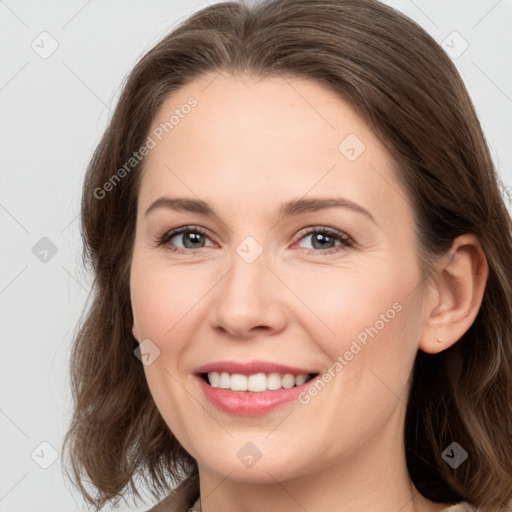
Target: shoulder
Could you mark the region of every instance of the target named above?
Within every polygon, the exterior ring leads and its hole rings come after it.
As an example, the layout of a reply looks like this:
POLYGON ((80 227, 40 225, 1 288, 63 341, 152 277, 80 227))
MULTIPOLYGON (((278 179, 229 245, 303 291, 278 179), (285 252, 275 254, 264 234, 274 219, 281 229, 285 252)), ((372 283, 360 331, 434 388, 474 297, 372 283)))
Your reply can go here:
POLYGON ((187 512, 188 510, 199 496, 199 479, 197 473, 185 479, 163 499, 146 512, 187 512))
POLYGON ((478 509, 466 502, 460 502, 442 510, 442 512, 478 512, 478 509))
MULTIPOLYGON (((199 479, 197 473, 185 479, 163 499, 146 512, 187 512, 193 505, 196 500, 199 496, 199 479)), ((466 502, 460 502, 442 510, 442 512, 478 512, 478 509, 466 502)))

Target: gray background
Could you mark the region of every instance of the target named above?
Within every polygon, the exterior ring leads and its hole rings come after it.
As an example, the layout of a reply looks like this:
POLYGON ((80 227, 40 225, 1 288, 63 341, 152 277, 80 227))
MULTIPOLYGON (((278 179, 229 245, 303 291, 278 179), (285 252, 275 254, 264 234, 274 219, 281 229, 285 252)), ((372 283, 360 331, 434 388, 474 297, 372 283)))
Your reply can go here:
MULTIPOLYGON (((115 0, 45 1, 0 0, 0 146, 0 223, 2 235, 0 285, 1 370, 0 403, 0 512, 85 510, 80 498, 63 478, 60 465, 61 446, 71 409, 68 374, 68 361, 73 332, 87 299, 91 280, 82 267, 78 219, 80 190, 86 164, 102 133, 118 97, 122 80, 140 57, 168 31, 194 11, 207 5, 207 1, 139 1, 115 0), (51 55, 47 55, 55 44, 59 46, 51 55)), ((449 41, 453 58, 471 94, 503 182, 509 208, 512 197, 512 145, 510 141, 512 114, 512 31, 512 0, 390 0, 386 1, 420 23, 438 42, 449 41), (466 40, 470 47, 459 55, 466 40)))

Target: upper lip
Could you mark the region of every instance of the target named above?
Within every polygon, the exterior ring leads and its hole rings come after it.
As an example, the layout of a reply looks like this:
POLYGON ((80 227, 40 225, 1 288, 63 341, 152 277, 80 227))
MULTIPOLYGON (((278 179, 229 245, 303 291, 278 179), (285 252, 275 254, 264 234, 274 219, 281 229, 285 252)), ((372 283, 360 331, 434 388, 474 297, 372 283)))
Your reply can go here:
POLYGON ((296 376, 302 374, 314 374, 319 373, 314 370, 305 369, 282 364, 259 360, 255 360, 247 362, 223 361, 218 361, 203 365, 196 369, 195 373, 226 372, 231 374, 236 373, 245 375, 249 375, 259 373, 272 373, 291 374, 296 376))

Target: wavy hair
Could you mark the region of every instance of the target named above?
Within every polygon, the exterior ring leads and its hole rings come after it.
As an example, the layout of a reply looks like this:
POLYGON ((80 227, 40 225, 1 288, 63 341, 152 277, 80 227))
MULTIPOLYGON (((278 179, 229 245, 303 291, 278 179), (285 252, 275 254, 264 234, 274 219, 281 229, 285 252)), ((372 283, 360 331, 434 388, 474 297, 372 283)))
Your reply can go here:
POLYGON ((268 0, 248 6, 243 1, 218 3, 198 11, 174 29, 142 57, 126 79, 113 116, 88 165, 83 186, 81 221, 85 263, 91 266, 94 277, 92 300, 77 329, 71 353, 71 380, 74 408, 64 443, 71 478, 86 500, 98 507, 131 491, 140 498, 136 483, 139 477, 156 498, 187 476, 197 474, 197 463, 183 448, 163 420, 151 396, 140 361, 133 355, 138 342, 133 338, 129 282, 139 182, 144 158, 102 198, 98 192, 146 141, 154 115, 167 97, 196 78, 209 72, 307 78, 321 84, 354 106, 395 158, 398 176, 413 207, 422 269, 427 276, 433 258, 446 253, 455 237, 469 232, 478 236, 487 259, 489 274, 481 308, 469 330, 450 348, 434 355, 418 351, 413 369, 405 423, 405 442, 408 471, 415 486, 427 499, 440 502, 466 501, 484 511, 495 510, 512 501, 512 223, 500 191, 501 184, 469 94, 453 62, 431 36, 406 16, 375 0, 268 0), (457 469, 450 468, 440 456, 452 441, 458 442, 470 455, 457 469))

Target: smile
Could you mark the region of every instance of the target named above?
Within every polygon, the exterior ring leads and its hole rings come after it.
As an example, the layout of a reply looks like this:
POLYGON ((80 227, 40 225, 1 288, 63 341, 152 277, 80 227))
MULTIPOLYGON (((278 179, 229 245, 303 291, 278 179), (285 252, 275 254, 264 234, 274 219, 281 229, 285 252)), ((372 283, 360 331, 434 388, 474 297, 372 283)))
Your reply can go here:
POLYGON ((259 373, 248 375, 237 373, 231 374, 227 372, 211 372, 206 375, 207 382, 214 388, 227 389, 234 391, 244 391, 255 392, 274 391, 282 388, 289 389, 295 386, 301 386, 317 374, 301 374, 297 375, 276 373, 259 373))
POLYGON ((243 375, 246 389, 250 377, 256 376, 259 381, 259 387, 263 388, 263 376, 266 380, 265 389, 260 391, 242 390, 233 390, 232 387, 244 387, 244 380, 237 374, 227 374, 223 378, 222 373, 217 375, 199 374, 194 376, 206 399, 216 408, 224 413, 244 417, 252 417, 267 414, 295 400, 321 377, 321 374, 295 376, 293 385, 287 388, 282 386, 291 384, 291 378, 285 374, 282 378, 278 373, 276 377, 270 374, 243 375), (214 383, 217 379, 217 386, 222 379, 226 384, 229 377, 230 388, 214 387, 209 381, 210 377, 214 383), (274 384, 279 383, 279 388, 274 390, 267 389, 274 384), (307 380, 301 383, 305 376, 307 380))

